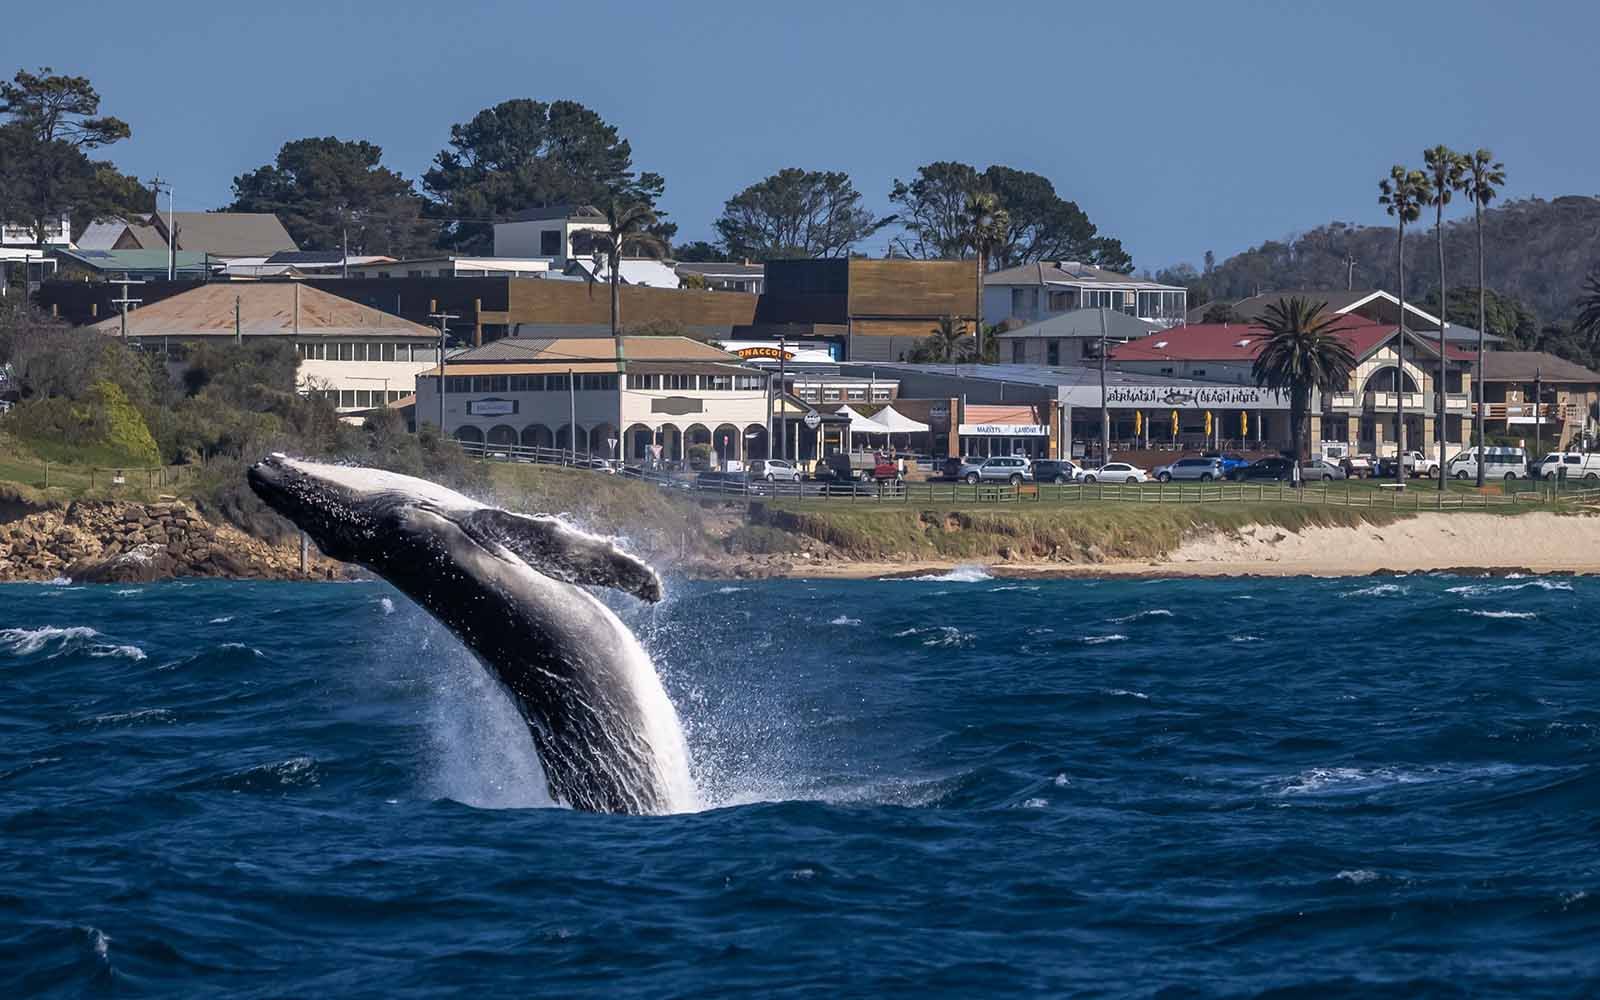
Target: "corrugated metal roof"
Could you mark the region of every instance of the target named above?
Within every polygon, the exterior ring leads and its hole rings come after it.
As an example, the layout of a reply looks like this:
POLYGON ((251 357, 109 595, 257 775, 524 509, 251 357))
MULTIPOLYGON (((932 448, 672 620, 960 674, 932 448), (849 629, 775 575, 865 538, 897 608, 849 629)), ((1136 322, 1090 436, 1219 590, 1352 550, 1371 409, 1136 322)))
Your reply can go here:
MULTIPOLYGON (((609 337, 515 338, 500 339, 465 352, 451 359, 452 363, 473 363, 511 361, 551 364, 560 364, 573 360, 603 359, 614 360, 618 355, 617 341, 609 337)), ((738 357, 691 338, 673 336, 624 336, 620 338, 623 356, 630 361, 661 360, 691 360, 738 364, 738 357)))
POLYGON ((1034 323, 1000 334, 1001 339, 1055 338, 1066 337, 1098 337, 1101 333, 1102 313, 1104 319, 1106 336, 1117 340, 1130 340, 1158 331, 1161 327, 1114 309, 1078 309, 1062 313, 1034 323))
POLYGON ((1545 352, 1521 351, 1490 351, 1485 353, 1483 381, 1533 382, 1536 375, 1545 381, 1562 382, 1600 383, 1600 374, 1578 364, 1545 352))
MULTIPOLYGON (((266 213, 207 212, 176 212, 173 219, 177 232, 178 249, 210 253, 214 256, 246 256, 269 255, 281 251, 294 251, 300 249, 274 214, 266 213)), ((162 215, 152 220, 158 227, 165 227, 167 217, 162 215)))
MULTIPOLYGON (((296 283, 217 282, 204 285, 128 312, 127 334, 138 337, 170 336, 183 337, 234 335, 235 305, 237 298, 241 333, 246 336, 377 337, 437 340, 437 331, 318 289, 296 283)), ((93 328, 112 335, 121 333, 121 315, 92 324, 93 328)))

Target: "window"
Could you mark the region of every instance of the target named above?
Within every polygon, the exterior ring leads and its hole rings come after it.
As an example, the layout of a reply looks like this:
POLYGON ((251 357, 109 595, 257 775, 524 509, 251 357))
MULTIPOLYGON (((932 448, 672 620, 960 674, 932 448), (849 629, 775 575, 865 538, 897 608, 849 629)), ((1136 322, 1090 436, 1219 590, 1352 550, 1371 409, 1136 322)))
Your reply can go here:
POLYGON ((421 270, 407 270, 407 277, 414 278, 419 278, 424 276, 424 272, 421 270))
POLYGON ((437 363, 438 357, 436 347, 413 344, 411 348, 411 362, 416 363, 437 363))
POLYGON ((561 256, 561 230, 545 230, 540 233, 540 255, 545 256, 561 256))
POLYGON ((888 387, 873 386, 872 391, 872 399, 875 401, 886 401, 892 399, 892 390, 888 387))
POLYGON ((378 277, 381 278, 386 279, 391 277, 391 272, 387 271, 378 271, 378 277))
POLYGON ((846 398, 850 401, 865 401, 866 397, 866 390, 863 388, 848 388, 846 392, 846 398))
POLYGON ((385 343, 381 345, 381 360, 387 362, 392 362, 396 360, 396 345, 392 343, 385 343))
POLYGON ((1078 292, 1074 291, 1052 291, 1048 293, 1047 303, 1050 312, 1062 312, 1074 309, 1078 292))
POLYGON ((817 388, 813 386, 800 387, 796 394, 801 401, 812 402, 817 402, 819 392, 817 388))
POLYGON ((733 389, 732 376, 724 375, 704 375, 700 377, 699 388, 704 391, 727 391, 733 389))
POLYGON ((1026 289, 1016 288, 1011 289, 1011 307, 1010 311, 1012 316, 1021 317, 1025 315, 1026 289))
POLYGON ((841 398, 841 389, 830 387, 823 389, 822 396, 823 401, 827 402, 832 401, 839 401, 841 398))
POLYGON ((1046 364, 1052 366, 1060 365, 1060 342, 1056 340, 1047 342, 1046 351, 1046 364))
POLYGON ((343 408, 353 408, 356 406, 354 390, 341 390, 339 405, 343 408))
POLYGON ((546 385, 547 391, 558 391, 565 392, 569 390, 569 376, 564 375, 550 375, 546 376, 546 385))
POLYGON ((353 350, 353 361, 364 362, 368 360, 367 344, 362 342, 358 342, 351 345, 353 350))
POLYGON ((447 393, 468 393, 472 391, 472 378, 468 376, 451 376, 447 378, 446 389, 447 393))
POLYGON ((1013 364, 1024 364, 1024 343, 1020 339, 1012 342, 1011 360, 1013 364))
POLYGON ((370 408, 372 404, 371 396, 372 394, 370 390, 355 390, 355 405, 360 408, 370 408))
POLYGON ((1195 376, 1202 376, 1206 375, 1206 369, 1192 369, 1191 374, 1195 376))
POLYGON ((338 344, 339 360, 344 361, 350 361, 354 360, 355 344, 348 342, 338 344))

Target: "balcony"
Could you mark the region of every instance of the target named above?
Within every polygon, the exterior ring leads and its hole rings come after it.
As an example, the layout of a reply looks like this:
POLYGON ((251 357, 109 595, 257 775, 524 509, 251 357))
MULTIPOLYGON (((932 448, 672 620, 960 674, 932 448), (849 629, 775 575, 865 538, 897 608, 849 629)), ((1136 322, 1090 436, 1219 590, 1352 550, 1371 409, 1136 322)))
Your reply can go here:
POLYGON ((1446 393, 1445 398, 1445 409, 1447 414, 1467 414, 1471 409, 1471 401, 1468 393, 1446 393))
MULTIPOLYGON (((1580 404, 1554 404, 1548 403, 1537 406, 1532 403, 1490 403, 1484 404, 1485 420, 1503 420, 1509 423, 1535 423, 1536 416, 1541 422, 1554 423, 1576 421, 1581 419, 1582 408, 1580 404)), ((1470 410, 1476 415, 1476 404, 1470 410)))
POLYGON ((1426 408, 1426 398, 1424 393, 1416 392, 1372 391, 1366 394, 1368 408, 1380 411, 1396 411, 1402 403, 1407 411, 1420 412, 1426 408))

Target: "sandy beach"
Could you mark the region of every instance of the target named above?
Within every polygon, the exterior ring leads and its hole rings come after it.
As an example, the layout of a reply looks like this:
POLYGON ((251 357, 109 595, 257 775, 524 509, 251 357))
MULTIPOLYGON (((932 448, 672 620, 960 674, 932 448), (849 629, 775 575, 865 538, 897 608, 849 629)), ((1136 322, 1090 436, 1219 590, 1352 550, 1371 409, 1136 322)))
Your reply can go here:
MULTIPOLYGON (((1189 540, 1162 560, 1091 563, 1029 562, 1008 561, 981 564, 994 576, 1120 577, 1163 576, 1360 576, 1386 572, 1426 572, 1435 571, 1600 574, 1600 517, 1563 515, 1539 512, 1515 516, 1460 513, 1424 513, 1383 526, 1317 527, 1291 533, 1279 527, 1250 525, 1233 534, 1218 533, 1189 540)), ((936 562, 829 562, 798 563, 785 576, 816 578, 866 578, 944 573, 970 563, 936 562)))

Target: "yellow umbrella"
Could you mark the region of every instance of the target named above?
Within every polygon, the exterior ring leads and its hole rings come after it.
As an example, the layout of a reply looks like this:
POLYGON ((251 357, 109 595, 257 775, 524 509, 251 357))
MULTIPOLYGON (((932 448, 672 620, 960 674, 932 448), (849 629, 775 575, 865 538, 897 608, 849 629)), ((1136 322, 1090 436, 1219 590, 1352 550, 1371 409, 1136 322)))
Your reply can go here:
POLYGON ((1241 411, 1241 419, 1240 423, 1241 431, 1241 437, 1248 437, 1248 411, 1241 411))
POLYGON ((1205 411, 1204 430, 1205 434, 1208 438, 1211 434, 1213 429, 1213 417, 1211 411, 1205 411))
POLYGON ((1135 437, 1140 436, 1142 425, 1142 411, 1137 411, 1136 409, 1134 417, 1134 433, 1135 437))
POLYGON ((1175 441, 1179 433, 1179 412, 1175 409, 1171 411, 1171 427, 1173 440, 1175 441))

